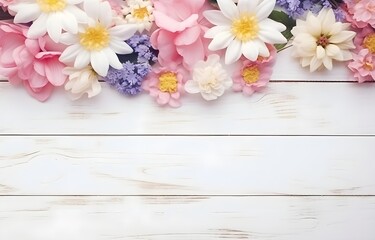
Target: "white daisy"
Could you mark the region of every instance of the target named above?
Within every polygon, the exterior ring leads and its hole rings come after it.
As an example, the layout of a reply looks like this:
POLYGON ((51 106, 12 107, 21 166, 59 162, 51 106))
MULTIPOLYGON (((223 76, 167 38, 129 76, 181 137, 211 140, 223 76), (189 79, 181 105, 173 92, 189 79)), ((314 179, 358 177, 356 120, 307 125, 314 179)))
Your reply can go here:
POLYGON ((138 32, 142 33, 145 30, 149 31, 151 28, 154 21, 153 10, 153 6, 150 0, 129 0, 127 3, 128 7, 124 7, 123 12, 123 16, 125 16, 124 22, 127 23, 136 24, 138 28, 138 32))
POLYGON ((77 5, 83 2, 83 0, 24 0, 22 1, 15 1, 13 4, 9 5, 9 9, 15 13, 14 23, 25 23, 32 22, 27 34, 29 38, 37 38, 46 34, 46 31, 53 41, 59 42, 62 30, 75 34, 78 30, 78 23, 86 21, 87 16, 77 5))
POLYGON ((293 56, 300 58, 300 62, 303 67, 310 66, 310 71, 313 72, 323 65, 327 69, 331 70, 333 66, 332 64, 332 60, 345 61, 352 59, 351 49, 354 49, 353 39, 357 33, 349 31, 350 25, 349 23, 336 22, 334 13, 332 9, 322 9, 317 16, 310 12, 308 13, 305 21, 301 20, 297 20, 296 26, 291 31, 295 38, 292 43, 293 45, 293 56))
POLYGON ((89 98, 93 97, 97 95, 101 92, 101 86, 99 81, 99 77, 95 71, 89 66, 82 69, 77 69, 68 67, 63 70, 64 73, 69 76, 69 79, 65 85, 65 90, 69 91, 71 92, 71 96, 73 100, 80 99, 78 98, 82 97, 86 92, 89 98))
POLYGON ((216 26, 210 29, 206 32, 205 37, 213 39, 209 45, 209 50, 214 51, 227 48, 225 58, 225 63, 229 64, 238 60, 242 54, 251 61, 255 61, 260 56, 265 57, 269 57, 270 53, 265 43, 274 44, 286 43, 287 39, 280 33, 286 29, 284 25, 268 18, 275 6, 276 0, 239 0, 237 5, 231 0, 217 0, 219 6, 221 11, 217 10, 208 10, 203 13, 208 20, 216 26))
POLYGON ((80 27, 78 34, 64 33, 60 41, 68 46, 64 51, 60 57, 60 61, 68 64, 73 62, 75 68, 81 69, 91 64, 92 68, 101 76, 106 76, 110 65, 111 66, 116 69, 121 69, 122 65, 116 54, 128 54, 133 52, 132 48, 124 42, 126 40, 133 36, 136 31, 135 25, 128 24, 113 26, 112 23, 112 13, 111 8, 108 2, 101 2, 98 0, 85 0, 84 5, 84 11, 88 14, 89 18, 88 24, 80 27))
POLYGON ((220 62, 220 58, 217 54, 213 54, 208 56, 207 61, 198 61, 195 66, 193 70, 192 76, 192 80, 187 81, 184 87, 187 92, 192 94, 197 93, 201 93, 202 97, 206 100, 214 100, 223 95, 226 89, 230 88, 232 85, 232 80, 220 62))

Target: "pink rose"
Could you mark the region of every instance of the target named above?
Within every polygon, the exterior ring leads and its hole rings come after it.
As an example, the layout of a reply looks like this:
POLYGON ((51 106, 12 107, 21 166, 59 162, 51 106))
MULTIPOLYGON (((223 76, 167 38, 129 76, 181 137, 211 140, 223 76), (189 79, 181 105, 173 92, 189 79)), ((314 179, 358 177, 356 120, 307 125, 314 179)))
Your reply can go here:
POLYGON ((208 9, 210 5, 204 0, 191 0, 187 1, 171 0, 154 0, 154 12, 155 22, 158 28, 151 36, 151 42, 154 48, 159 49, 159 56, 158 58, 161 65, 167 65, 172 62, 179 64, 183 63, 185 67, 189 69, 199 60, 204 60, 207 55, 207 49, 208 41, 204 37, 204 33, 208 28, 209 24, 204 18, 202 14, 204 10, 208 9))
POLYGON ((358 82, 362 83, 362 82, 374 80, 375 78, 375 57, 374 55, 370 53, 368 49, 363 49, 357 54, 353 54, 353 61, 348 64, 349 69, 354 73, 354 76, 358 82))
POLYGON ((57 60, 61 53, 61 46, 51 43, 50 39, 46 36, 35 40, 26 38, 28 27, 22 25, 18 25, 5 22, 0 22, 0 70, 1 74, 8 78, 9 82, 14 85, 23 84, 29 94, 40 101, 44 101, 48 99, 52 92, 54 86, 60 86, 64 84, 67 78, 67 76, 62 73, 62 69, 66 66, 57 60))

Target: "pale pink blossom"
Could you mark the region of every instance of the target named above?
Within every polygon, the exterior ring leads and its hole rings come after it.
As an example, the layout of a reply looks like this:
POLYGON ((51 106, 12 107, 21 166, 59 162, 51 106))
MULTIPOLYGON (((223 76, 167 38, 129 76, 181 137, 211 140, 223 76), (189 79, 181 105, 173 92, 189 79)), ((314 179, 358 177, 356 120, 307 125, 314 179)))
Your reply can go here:
POLYGON ((207 56, 207 51, 208 41, 204 38, 204 34, 210 25, 204 18, 202 14, 204 10, 208 9, 210 5, 208 1, 202 0, 186 1, 172 0, 154 0, 154 10, 153 12, 156 24, 158 28, 151 36, 151 42, 154 48, 159 50, 158 61, 163 65, 167 65, 172 62, 179 64, 179 63, 183 63, 186 68, 190 69, 197 61, 202 60, 207 56))
POLYGON ((54 44, 50 44, 50 39, 46 36, 36 39, 29 39, 26 37, 28 28, 26 26, 13 24, 5 22, 0 22, 0 72, 8 79, 11 84, 16 85, 23 84, 29 94, 40 101, 44 101, 48 99, 52 92, 54 86, 60 86, 64 84, 67 77, 62 73, 62 69, 66 66, 57 60, 61 53, 60 49, 54 44))
POLYGON ((237 63, 232 76, 233 81, 233 85, 232 87, 235 92, 243 92, 244 95, 251 95, 255 92, 261 91, 268 84, 272 74, 272 68, 274 64, 276 55, 276 50, 272 45, 267 45, 271 55, 267 58, 260 57, 255 61, 249 61, 251 60, 241 58, 239 62, 237 63))
POLYGON ((373 0, 346 0, 347 10, 348 13, 346 17, 349 22, 354 26, 359 28, 363 28, 369 24, 373 27, 375 27, 375 1, 373 0))
POLYGON ((142 84, 142 88, 146 91, 149 92, 150 96, 154 97, 159 105, 168 105, 172 107, 179 107, 181 104, 180 99, 181 95, 184 91, 183 86, 186 81, 186 69, 181 65, 171 63, 165 67, 159 64, 153 66, 152 70, 142 84))
POLYGON ((354 72, 354 76, 358 82, 362 83, 362 82, 374 80, 375 78, 375 55, 370 53, 368 49, 363 49, 357 54, 353 54, 353 61, 348 64, 349 69, 353 72, 354 72))

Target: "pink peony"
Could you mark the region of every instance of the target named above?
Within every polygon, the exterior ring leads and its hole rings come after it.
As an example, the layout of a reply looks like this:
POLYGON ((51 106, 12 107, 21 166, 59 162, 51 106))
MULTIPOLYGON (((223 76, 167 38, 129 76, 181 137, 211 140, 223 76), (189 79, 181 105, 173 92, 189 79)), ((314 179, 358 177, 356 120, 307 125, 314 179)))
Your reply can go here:
POLYGON ((181 104, 179 99, 181 95, 184 91, 183 86, 186 81, 186 69, 182 66, 171 63, 167 66, 163 66, 159 64, 154 65, 152 71, 142 83, 142 88, 146 91, 148 91, 151 96, 155 98, 158 104, 163 105, 167 104, 172 107, 179 107, 181 104))
POLYGON ((48 37, 42 37, 38 39, 27 39, 26 35, 27 33, 28 27, 22 25, 18 25, 5 22, 0 22, 0 70, 1 74, 8 78, 9 82, 14 85, 23 84, 29 94, 40 101, 44 101, 48 99, 52 92, 54 86, 62 86, 68 77, 61 72, 65 66, 58 59, 61 53, 60 46, 52 43, 48 37))
POLYGON ((242 92, 246 95, 251 95, 255 92, 262 90, 268 83, 272 74, 272 67, 275 61, 276 54, 276 50, 272 45, 267 45, 270 51, 270 57, 266 58, 260 57, 255 61, 251 61, 247 59, 240 59, 244 61, 239 61, 233 73, 232 80, 233 78, 233 90, 237 92, 242 92))
POLYGON ((374 80, 375 78, 375 55, 371 54, 368 49, 363 49, 357 54, 353 54, 353 61, 348 64, 349 69, 353 72, 354 72, 354 76, 358 82, 362 83, 362 82, 374 80))
POLYGON ((158 58, 161 65, 168 65, 171 61, 178 64, 182 63, 189 70, 197 61, 202 60, 207 56, 207 50, 208 40, 204 38, 204 33, 208 28, 209 24, 202 15, 203 11, 210 7, 208 1, 202 0, 187 1, 171 0, 154 0, 154 12, 155 22, 158 28, 151 36, 151 42, 154 48, 159 49, 159 56, 158 58))
POLYGON ((357 52, 358 52, 363 49, 367 49, 373 54, 375 54, 375 30, 371 27, 368 26, 364 28, 359 30, 358 30, 357 34, 354 40, 354 43, 356 47, 357 52))
POLYGON ((362 1, 354 0, 347 0, 346 2, 348 14, 347 16, 347 20, 353 24, 355 26, 359 28, 363 28, 369 24, 373 27, 375 27, 375 1, 371 0, 360 0, 362 1))

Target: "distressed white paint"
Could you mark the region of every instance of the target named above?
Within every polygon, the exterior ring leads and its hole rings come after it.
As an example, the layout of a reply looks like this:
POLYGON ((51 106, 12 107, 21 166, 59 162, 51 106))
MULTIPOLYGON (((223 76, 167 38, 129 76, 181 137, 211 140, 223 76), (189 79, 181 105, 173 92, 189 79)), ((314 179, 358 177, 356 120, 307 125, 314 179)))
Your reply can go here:
POLYGON ((206 102, 197 96, 187 96, 182 107, 178 109, 164 108, 157 106, 149 96, 144 95, 133 98, 121 96, 112 89, 105 87, 102 95, 95 98, 72 102, 63 94, 56 93, 48 102, 43 104, 32 99, 21 89, 15 89, 6 83, 0 83, 0 133, 65 134, 95 133, 106 134, 224 134, 299 135, 375 134, 375 113, 373 103, 375 99, 375 84, 335 83, 271 83, 265 91, 249 98, 238 94, 229 94, 215 102, 206 102))
POLYGON ((258 197, 0 197, 0 239, 13 240, 17 239, 40 240, 87 240, 91 239, 100 240, 206 240, 227 239, 238 240, 242 239, 263 240, 315 240, 319 239, 340 240, 373 240, 375 235, 375 197, 369 197, 258 197))
POLYGON ((3 148, 0 155, 0 194, 79 195, 119 194, 124 195, 151 194, 155 195, 176 194, 202 195, 223 194, 272 195, 279 194, 324 195, 375 194, 375 176, 373 167, 375 152, 375 137, 201 137, 0 137, 0 144, 3 148))

